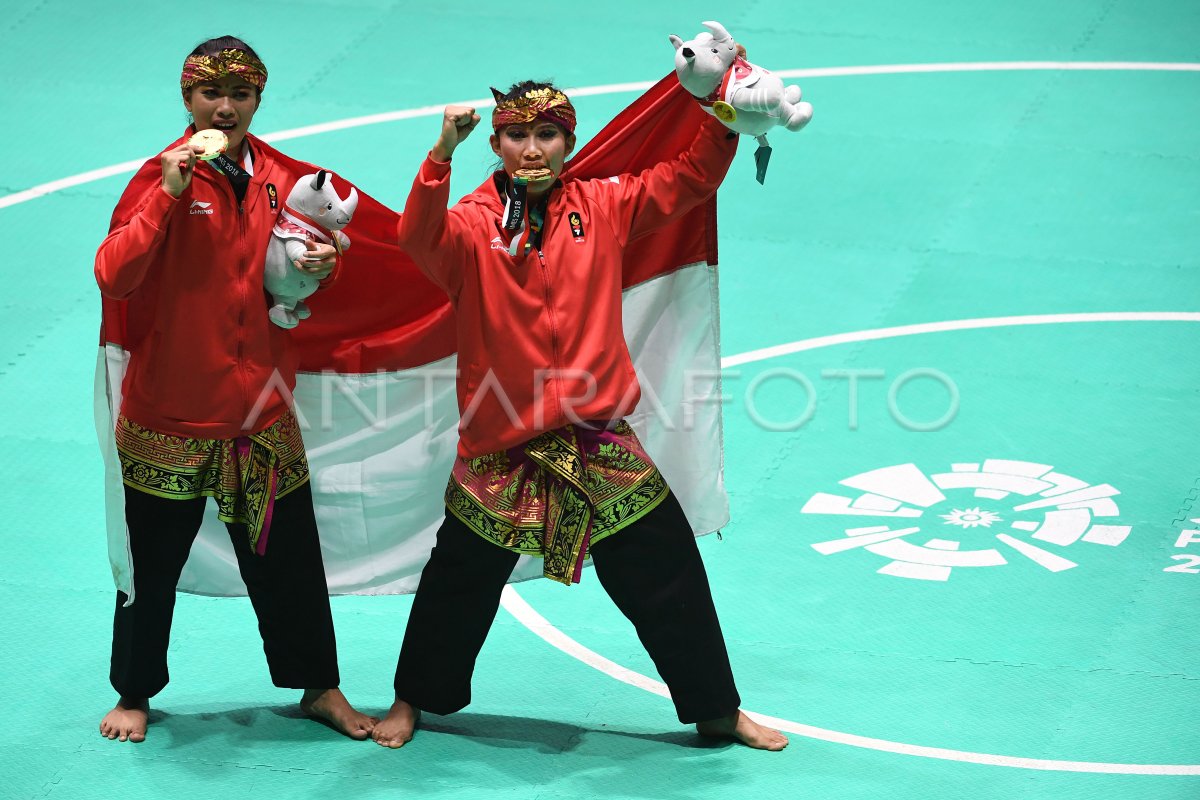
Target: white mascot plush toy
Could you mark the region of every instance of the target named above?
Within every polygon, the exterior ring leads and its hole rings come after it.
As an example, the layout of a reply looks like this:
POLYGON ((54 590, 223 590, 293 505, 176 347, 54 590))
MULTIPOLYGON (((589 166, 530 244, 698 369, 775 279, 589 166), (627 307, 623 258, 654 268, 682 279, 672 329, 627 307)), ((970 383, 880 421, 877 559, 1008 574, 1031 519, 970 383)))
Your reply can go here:
POLYGON ((269 311, 270 320, 281 327, 291 329, 312 313, 303 300, 315 292, 319 283, 318 279, 296 268, 292 262, 303 261, 306 254, 305 239, 335 246, 339 253, 349 248, 350 239, 339 231, 351 221, 358 203, 358 194, 352 186, 346 200, 339 198, 325 170, 298 179, 291 190, 275 224, 267 250, 264 271, 264 286, 272 297, 273 304, 269 311))
POLYGON ((701 24, 709 30, 686 42, 675 35, 668 37, 675 48, 675 71, 682 86, 698 100, 707 112, 715 116, 730 129, 738 133, 755 136, 760 146, 755 155, 760 183, 765 180, 766 164, 770 155, 765 133, 780 124, 790 131, 798 131, 808 123, 814 113, 811 104, 800 101, 801 91, 797 85, 784 86, 782 80, 767 70, 744 59, 744 50, 719 22, 709 21, 701 24))

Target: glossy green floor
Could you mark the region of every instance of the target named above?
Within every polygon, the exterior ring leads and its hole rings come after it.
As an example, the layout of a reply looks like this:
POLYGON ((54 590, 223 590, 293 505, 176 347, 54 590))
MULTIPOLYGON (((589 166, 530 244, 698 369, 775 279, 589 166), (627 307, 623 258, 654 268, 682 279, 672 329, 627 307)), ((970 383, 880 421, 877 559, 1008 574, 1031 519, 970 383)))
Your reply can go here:
MULTIPOLYGON (((129 2, 95 6, 52 0, 10 11, 1 22, 5 148, 0 154, 0 223, 8 233, 0 334, 0 401, 3 405, 0 582, 7 744, 0 752, 0 795, 13 798, 206 797, 653 798, 1198 798, 1200 670, 1196 648, 1200 545, 1181 532, 1200 527, 1200 324, 1200 71, 986 70, 797 78, 817 114, 802 134, 777 134, 767 186, 754 184, 751 147, 745 145, 721 194, 722 328, 726 356, 823 337, 926 323, 1017 316, 1003 325, 857 339, 743 362, 727 373, 726 465, 734 518, 722 536, 701 541, 746 706, 803 731, 781 755, 706 745, 675 723, 669 702, 572 659, 502 611, 480 661, 473 707, 432 724, 399 753, 350 742, 295 716, 292 694, 271 687, 247 601, 182 596, 177 609, 170 685, 159 698, 148 741, 137 746, 104 741, 95 726, 113 699, 106 680, 112 592, 104 548, 100 460, 93 435, 91 390, 99 304, 90 264, 126 175, 87 182, 25 202, 4 203, 14 192, 151 154, 185 126, 175 78, 183 55, 201 38, 234 31, 256 46, 272 71, 256 133, 485 96, 487 87, 534 75, 581 87, 656 79, 672 66, 667 33, 692 34, 717 15, 760 63, 776 70, 864 65, 1017 62, 1200 62, 1200 6, 1180 1, 760 3, 726 11, 695 3, 432 7, 402 2, 217 4, 129 2), (1070 478, 1097 490, 1026 508, 1038 483, 1070 478), (505 36, 546 14, 537 52, 515 59, 505 36), (1029 326, 1029 315, 1145 313, 1141 318, 1060 317, 1029 326), (920 530, 865 546, 883 528, 920 530), (1172 765, 1176 775, 1137 774, 1138 765, 1172 765), (1032 536, 1053 518, 1059 543, 1032 536), (845 370, 863 371, 851 404, 845 370), (831 731, 877 740, 850 745, 831 731)), ((293 139, 281 146, 294 156, 331 164, 396 207, 437 127, 422 117, 293 139)), ((340 597, 334 600, 345 692, 364 709, 384 710, 409 597, 340 597)), ((561 631, 614 662, 653 677, 648 660, 589 572, 580 588, 524 583, 516 591, 561 631)), ((591 135, 635 95, 615 92, 579 99, 582 137, 591 135)), ((473 187, 490 162, 481 140, 460 157, 458 194, 473 187)))

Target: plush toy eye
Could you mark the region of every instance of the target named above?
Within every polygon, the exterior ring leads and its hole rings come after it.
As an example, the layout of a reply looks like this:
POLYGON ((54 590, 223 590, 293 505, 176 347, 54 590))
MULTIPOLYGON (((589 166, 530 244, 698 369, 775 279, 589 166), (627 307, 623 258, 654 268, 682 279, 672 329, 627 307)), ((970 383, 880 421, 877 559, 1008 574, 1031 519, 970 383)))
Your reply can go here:
POLYGON ((332 210, 332 203, 329 203, 326 208, 329 210, 332 210))
POLYGON ((711 52, 715 54, 719 53, 718 49, 714 48, 713 48, 711 52))

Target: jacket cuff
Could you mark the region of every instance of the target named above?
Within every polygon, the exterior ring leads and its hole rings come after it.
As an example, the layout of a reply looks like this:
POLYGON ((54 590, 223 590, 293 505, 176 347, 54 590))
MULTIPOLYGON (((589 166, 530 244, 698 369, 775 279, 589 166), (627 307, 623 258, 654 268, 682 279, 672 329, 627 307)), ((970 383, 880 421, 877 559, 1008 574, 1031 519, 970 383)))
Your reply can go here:
POLYGON ((419 173, 419 178, 424 182, 435 183, 445 179, 450 174, 451 168, 451 162, 447 161, 443 162, 435 160, 430 152, 423 162, 419 173))
POLYGON ((161 231, 166 229, 168 219, 179 199, 172 196, 164 189, 160 185, 155 191, 151 192, 150 197, 140 212, 145 220, 156 230, 161 231))

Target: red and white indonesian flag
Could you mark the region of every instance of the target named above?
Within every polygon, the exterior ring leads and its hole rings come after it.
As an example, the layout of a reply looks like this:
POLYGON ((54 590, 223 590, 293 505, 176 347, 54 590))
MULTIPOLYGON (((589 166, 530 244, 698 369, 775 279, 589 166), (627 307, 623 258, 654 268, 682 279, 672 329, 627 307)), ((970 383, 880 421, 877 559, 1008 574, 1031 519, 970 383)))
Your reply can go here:
MULTIPOLYGON (((312 486, 330 591, 337 594, 414 592, 444 515, 443 494, 458 445, 453 312, 444 293, 428 281, 395 243, 396 214, 360 191, 360 203, 348 231, 355 245, 345 254, 338 282, 308 300, 314 314, 291 333, 302 354, 294 401, 310 459, 312 486)), ((624 330, 643 389, 642 402, 629 419, 680 500, 697 534, 713 532, 728 522, 728 502, 723 481, 716 243, 716 197, 668 226, 638 240, 629 248, 624 266, 624 330)), ((705 114, 671 74, 643 95, 608 125, 567 165, 567 175, 577 178, 599 178, 639 171, 683 152, 705 114)), ((96 380, 97 428, 106 468, 106 502, 110 557, 117 587, 129 593, 132 582, 120 471, 113 433, 127 357, 123 302, 105 299, 103 332, 96 380)), ((178 588, 208 596, 245 594, 227 532, 209 502, 205 521, 178 588)), ((513 581, 541 576, 541 564, 524 557, 513 574, 513 581)), ((298 177, 316 168, 275 153, 298 177)), ((155 159, 133 180, 158 181, 155 159)))

